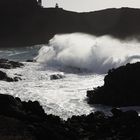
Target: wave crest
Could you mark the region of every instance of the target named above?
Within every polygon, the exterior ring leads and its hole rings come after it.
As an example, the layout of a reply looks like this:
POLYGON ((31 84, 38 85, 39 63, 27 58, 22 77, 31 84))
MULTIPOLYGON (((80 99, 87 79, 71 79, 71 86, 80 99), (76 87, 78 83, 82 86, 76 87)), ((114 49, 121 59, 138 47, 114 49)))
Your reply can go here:
POLYGON ((63 68, 63 70, 69 68, 74 69, 78 69, 83 71, 85 70, 90 72, 101 73, 105 73, 111 68, 115 68, 121 65, 122 65, 140 60, 140 45, 138 42, 134 41, 130 41, 126 42, 113 38, 110 36, 106 36, 96 37, 91 35, 80 33, 71 33, 73 34, 68 34, 56 35, 50 40, 48 45, 44 45, 39 51, 39 55, 35 58, 37 62, 39 62, 46 66, 58 68, 63 68))

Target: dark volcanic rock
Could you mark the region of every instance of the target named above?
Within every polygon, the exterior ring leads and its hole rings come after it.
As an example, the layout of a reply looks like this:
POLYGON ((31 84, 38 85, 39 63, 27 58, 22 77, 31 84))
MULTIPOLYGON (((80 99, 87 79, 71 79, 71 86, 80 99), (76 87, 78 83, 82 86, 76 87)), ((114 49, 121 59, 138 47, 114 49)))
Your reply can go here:
POLYGON ((4 138, 3 137, 3 135, 1 137, 1 134, 5 134, 4 135, 6 140, 11 137, 12 140, 20 140, 28 138, 32 138, 32 140, 40 140, 45 139, 54 140, 52 139, 59 140, 65 140, 76 139, 72 135, 68 133, 67 127, 64 126, 64 122, 58 117, 51 115, 46 115, 44 112, 44 111, 40 105, 37 101, 33 102, 32 101, 26 102, 22 102, 19 98, 15 98, 9 95, 4 95, 0 94, 0 124, 3 124, 0 126, 0 139, 4 138), (15 127, 12 129, 14 130, 9 132, 8 130, 11 130, 12 127, 15 127), (1 121, 5 120, 8 122, 3 122, 1 121))
POLYGON ((102 104, 114 106, 129 106, 140 105, 140 62, 133 64, 127 64, 126 66, 122 66, 116 69, 109 70, 108 74, 105 77, 104 82, 105 82, 103 86, 90 91, 87 91, 87 95, 89 103, 94 104, 102 104))
MULTIPOLYGON (((13 61, 9 61, 8 59, 0 59, 0 68, 9 69, 20 67, 24 66, 22 63, 13 61)), ((9 82, 15 82, 21 80, 22 80, 19 76, 13 77, 15 78, 8 77, 8 76, 5 72, 1 71, 0 72, 0 80, 3 80, 9 82)))
POLYGON ((25 61, 27 62, 34 62, 34 60, 29 59, 27 60, 25 61))
POLYGON ((16 82, 20 80, 22 79, 19 77, 13 77, 15 78, 8 77, 6 73, 1 71, 0 72, 0 80, 6 81, 9 82, 16 82))
POLYGON ((96 112, 93 114, 92 112, 90 115, 86 116, 80 116, 78 117, 74 116, 71 118, 66 122, 69 126, 76 134, 78 137, 78 139, 82 139, 82 140, 86 139, 93 140, 106 140, 108 139, 113 140, 117 140, 126 139, 124 140, 131 139, 139 139, 140 137, 139 130, 140 126, 140 120, 138 116, 138 113, 134 111, 128 111, 120 113, 116 117, 116 114, 111 117, 109 117, 105 116, 102 112, 96 112))
POLYGON ((9 82, 13 82, 15 80, 11 78, 7 76, 8 75, 4 72, 0 71, 0 80, 8 81, 9 82))
POLYGON ((15 98, 9 95, 4 95, 0 94, 0 139, 3 140, 24 140, 22 139, 29 140, 41 140, 45 139, 52 140, 86 140, 84 139, 91 140, 104 140, 108 139, 113 140, 126 140, 130 139, 139 140, 140 138, 140 118, 136 111, 129 111, 123 112, 115 108, 111 110, 113 115, 112 117, 105 116, 103 112, 99 112, 92 113, 87 116, 84 115, 80 116, 74 116, 66 121, 61 120, 59 117, 52 115, 47 115, 37 101, 33 102, 32 101, 26 102, 22 102, 19 98, 15 98))
POLYGON ((1 71, 0 72, 0 80, 5 80, 7 78, 7 74, 1 71))
POLYGON ((3 140, 36 140, 31 131, 30 130, 28 125, 21 121, 11 117, 7 117, 2 115, 0 115, 0 139, 3 140))
POLYGON ((0 68, 8 69, 20 67, 25 65, 21 64, 23 63, 12 61, 7 60, 9 59, 0 59, 0 68))
POLYGON ((56 80, 61 79, 65 77, 63 74, 52 74, 54 75, 50 75, 50 80, 56 80))

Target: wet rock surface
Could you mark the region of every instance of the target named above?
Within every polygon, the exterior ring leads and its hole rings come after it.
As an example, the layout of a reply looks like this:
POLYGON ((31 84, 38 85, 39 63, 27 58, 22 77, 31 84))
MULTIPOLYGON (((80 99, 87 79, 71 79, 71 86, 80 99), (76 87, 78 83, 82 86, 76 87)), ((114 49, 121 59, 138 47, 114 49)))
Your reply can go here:
POLYGON ((19 62, 11 61, 10 61, 7 59, 0 59, 0 68, 9 69, 20 67, 24 66, 24 64, 19 62))
POLYGON ((65 77, 63 74, 52 74, 54 75, 50 75, 50 80, 56 80, 61 79, 65 77))
POLYGON ((26 60, 26 62, 35 62, 35 60, 33 59, 30 59, 26 60))
POLYGON ((93 104, 101 104, 113 106, 133 106, 140 105, 140 63, 138 62, 134 64, 127 64, 126 66, 122 66, 116 69, 109 70, 108 74, 105 76, 104 81, 104 85, 93 90, 87 91, 88 103, 93 104))
MULTIPOLYGON (((0 62, 0 68, 5 69, 10 69, 22 67, 24 66, 24 64, 19 62, 14 61, 10 61, 7 59, 2 59, 1 57, 0 62)), ((9 82, 16 82, 20 80, 22 80, 20 76, 21 75, 16 75, 15 73, 16 76, 12 78, 13 77, 10 77, 4 72, 0 70, 0 80, 6 81, 9 82)))
POLYGON ((21 78, 17 76, 13 78, 9 77, 5 72, 1 71, 0 72, 0 80, 10 82, 16 82, 23 79, 21 79, 21 78))

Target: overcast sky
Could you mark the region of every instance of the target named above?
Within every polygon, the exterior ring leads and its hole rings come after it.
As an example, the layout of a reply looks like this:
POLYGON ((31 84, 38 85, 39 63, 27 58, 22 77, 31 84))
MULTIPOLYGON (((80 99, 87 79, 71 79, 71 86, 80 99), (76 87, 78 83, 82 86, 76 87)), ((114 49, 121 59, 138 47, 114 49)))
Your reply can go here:
POLYGON ((43 2, 43 6, 48 7, 54 7, 57 2, 61 8, 62 7, 64 9, 68 10, 81 12, 84 11, 92 11, 108 8, 117 7, 115 8, 124 7, 129 7, 140 8, 140 0, 42 0, 43 2))

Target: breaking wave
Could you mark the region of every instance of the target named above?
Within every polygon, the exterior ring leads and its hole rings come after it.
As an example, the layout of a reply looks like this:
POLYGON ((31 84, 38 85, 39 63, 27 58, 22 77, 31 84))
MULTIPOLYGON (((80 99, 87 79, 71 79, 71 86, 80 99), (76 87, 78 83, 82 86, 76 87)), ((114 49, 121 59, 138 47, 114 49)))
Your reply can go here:
POLYGON ((77 69, 81 71, 86 71, 98 73, 106 73, 110 68, 114 68, 118 67, 127 63, 131 63, 133 62, 140 61, 140 43, 134 40, 128 41, 121 41, 110 36, 105 35, 105 36, 98 37, 86 34, 80 33, 73 33, 71 34, 66 34, 56 35, 50 40, 48 45, 44 45, 39 51, 38 55, 35 59, 46 67, 46 65, 50 67, 67 69, 69 68, 73 69, 77 69))

